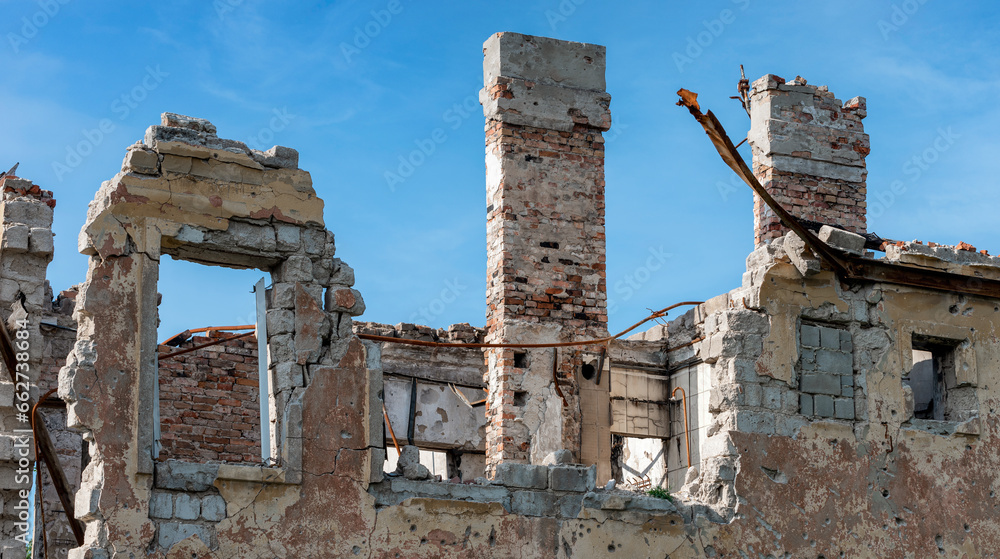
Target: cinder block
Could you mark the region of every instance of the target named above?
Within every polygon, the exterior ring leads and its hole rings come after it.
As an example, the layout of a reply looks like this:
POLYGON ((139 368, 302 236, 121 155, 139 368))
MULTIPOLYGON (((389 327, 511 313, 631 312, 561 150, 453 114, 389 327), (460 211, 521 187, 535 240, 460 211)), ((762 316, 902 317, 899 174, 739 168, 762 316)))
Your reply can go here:
POLYGON ((125 167, 130 170, 138 173, 147 174, 155 174, 158 169, 158 155, 153 151, 137 149, 127 151, 125 162, 125 167))
POLYGON ((222 521, 226 516, 226 502, 220 495, 210 495, 203 498, 201 502, 201 515, 205 520, 212 521, 222 521))
POLYGON ((209 547, 213 547, 215 534, 209 526, 174 522, 167 522, 161 524, 158 529, 158 542, 161 547, 168 549, 175 544, 192 536, 196 536, 209 547))
POLYGON ((150 502, 150 518, 167 519, 171 518, 173 513, 172 500, 172 495, 168 493, 154 492, 150 502))
POLYGON ((813 349, 802 349, 800 356, 800 369, 804 371, 811 371, 816 370, 816 351, 813 349))
POLYGON ((191 171, 192 163, 192 158, 168 154, 164 154, 161 168, 163 173, 169 173, 186 174, 191 171))
POLYGON ((775 410, 781 408, 781 390, 775 386, 765 386, 763 389, 763 403, 764 407, 775 410))
POLYGON ((41 227, 37 227, 30 230, 29 247, 29 251, 36 254, 43 255, 53 254, 54 249, 52 229, 41 227))
POLYGON ((355 281, 355 273, 352 267, 346 264, 339 259, 333 259, 333 268, 330 280, 330 284, 344 285, 349 287, 354 285, 355 281))
POLYGON ((840 350, 840 334, 841 330, 828 327, 820 327, 821 347, 829 349, 840 350))
POLYGON ((206 491, 212 487, 217 476, 218 470, 218 464, 204 464, 186 463, 173 460, 157 463, 155 473, 155 488, 168 489, 196 492, 206 491))
POLYGON ((741 411, 736 415, 736 430, 747 433, 773 434, 775 429, 775 414, 769 411, 765 412, 741 411))
POLYGON ((835 417, 839 419, 853 419, 855 414, 853 398, 839 398, 834 401, 835 407, 835 417))
POLYGON ((849 353, 853 353, 853 348, 852 337, 850 332, 846 330, 841 330, 840 335, 841 340, 840 347, 841 351, 849 353))
POLYGON ((274 283, 268 292, 270 297, 268 308, 283 309, 292 309, 295 305, 295 283, 274 283))
POLYGON ((313 279, 312 270, 312 262, 308 257, 299 255, 293 255, 279 265, 278 269, 273 273, 280 282, 309 282, 313 279))
POLYGON ((511 496, 511 513, 527 516, 556 516, 558 511, 557 506, 557 495, 546 491, 516 491, 511 496))
POLYGON ((30 230, 28 226, 21 224, 17 224, 12 226, 4 228, 0 237, 0 250, 15 252, 28 251, 30 230))
POLYGON ((835 410, 834 405, 834 401, 832 397, 827 395, 817 395, 813 397, 814 411, 816 416, 829 418, 834 417, 835 410))
POLYGON ((753 383, 748 383, 743 385, 745 404, 750 407, 760 407, 763 402, 763 390, 760 384, 753 383))
POLYGON ((571 466, 553 466, 549 471, 549 486, 552 491, 569 491, 582 492, 593 490, 596 484, 596 465, 586 468, 571 466))
POLYGON ((818 235, 819 239, 834 247, 853 254, 859 255, 863 255, 866 240, 864 236, 840 229, 825 225, 821 227, 818 235))
POLYGON ((827 373, 839 375, 853 375, 853 358, 851 354, 845 353, 838 350, 833 351, 824 349, 817 352, 817 370, 827 373))
POLYGON ((276 224, 275 228, 276 232, 277 250, 296 250, 300 245, 300 228, 296 226, 284 224, 276 224))
POLYGON ((557 497, 556 502, 556 507, 560 516, 568 518, 577 518, 581 510, 583 502, 584 494, 570 494, 557 497))
POLYGON ((199 518, 201 501, 199 497, 186 494, 178 494, 174 500, 174 509, 173 513, 174 517, 184 520, 195 520, 199 518))
POLYGON ((808 373, 803 374, 800 387, 803 392, 814 394, 840 395, 842 390, 841 382, 839 375, 820 373, 808 373))
POLYGON ((508 487, 512 487, 534 489, 545 489, 548 484, 548 467, 541 465, 522 464, 509 462, 503 462, 497 465, 494 482, 508 487))
POLYGON ((820 339, 819 328, 811 325, 803 324, 800 329, 800 342, 802 346, 813 347, 820 347, 820 339))
POLYGON ((308 228, 301 231, 301 235, 302 245, 308 255, 318 255, 327 251, 329 256, 333 255, 335 251, 332 235, 328 238, 326 230, 308 228))
POLYGON ((854 391, 854 382, 853 375, 842 375, 841 378, 842 391, 842 395, 846 397, 853 397, 854 391))
POLYGON ((255 160, 267 167, 297 169, 298 165, 299 153, 295 149, 277 145, 263 152, 256 151, 252 152, 255 160))
POLYGON ((266 311, 266 322, 268 335, 288 334, 294 331, 295 316, 293 310, 281 309, 275 309, 266 311))

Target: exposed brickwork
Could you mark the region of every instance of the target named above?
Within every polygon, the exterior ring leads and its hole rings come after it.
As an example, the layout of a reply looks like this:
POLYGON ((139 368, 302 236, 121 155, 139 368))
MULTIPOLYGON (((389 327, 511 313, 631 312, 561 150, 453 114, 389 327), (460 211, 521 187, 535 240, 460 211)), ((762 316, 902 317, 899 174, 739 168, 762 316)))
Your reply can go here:
MULTIPOLYGON (((559 84, 566 103, 540 108, 539 102, 531 103, 537 83, 524 79, 552 60, 529 58, 549 47, 578 65, 578 52, 591 46, 502 34, 486 47, 498 53, 499 67, 486 69, 486 82, 482 96, 486 110, 488 286, 487 341, 517 343, 581 339, 605 335, 607 322, 605 254, 604 143, 602 133, 610 123, 606 117, 607 95, 601 90, 577 88, 579 83, 559 84), (504 109, 504 101, 523 104, 524 109, 504 109), (579 107, 599 107, 587 116, 579 107)), ((490 474, 500 461, 537 462, 553 449, 568 448, 580 459, 581 425, 578 373, 584 361, 581 352, 568 348, 559 350, 556 365, 557 386, 552 382, 553 349, 488 351, 487 469, 490 474), (562 415, 561 425, 553 423, 552 416, 562 415)), ((596 52, 571 81, 603 84, 603 49, 596 52)))
MULTIPOLYGON (((159 368, 161 435, 160 459, 174 459, 195 461, 260 462, 260 418, 256 339, 249 337, 244 339, 228 341, 161 362, 159 368)), ((211 338, 195 337, 176 348, 160 347, 161 353, 177 351, 207 343, 211 338)))
MULTIPOLYGON (((801 77, 786 84, 782 78, 769 74, 756 81, 751 92, 751 120, 750 143, 753 148, 753 170, 761 184, 782 206, 796 217, 828 224, 857 233, 866 233, 866 179, 865 158, 870 150, 868 135, 864 133, 862 120, 866 115, 865 98, 857 97, 844 104, 823 86, 810 86, 801 77)), ((756 247, 784 235, 787 231, 778 218, 759 197, 755 197, 754 211, 756 247)))
POLYGON ((566 327, 603 331, 607 324, 604 212, 604 142, 600 132, 579 124, 572 133, 506 124, 494 121, 487 126, 487 149, 499 156, 525 161, 536 168, 540 181, 533 184, 525 181, 502 182, 490 191, 487 218, 489 239, 487 328, 494 332, 506 316, 518 316, 519 320, 530 322, 558 320, 566 327), (585 214, 563 213, 566 198, 586 204, 591 211, 585 214), (503 250, 515 243, 530 245, 519 247, 528 258, 515 258, 510 250, 503 250), (571 174, 578 175, 574 184, 563 181, 571 174))

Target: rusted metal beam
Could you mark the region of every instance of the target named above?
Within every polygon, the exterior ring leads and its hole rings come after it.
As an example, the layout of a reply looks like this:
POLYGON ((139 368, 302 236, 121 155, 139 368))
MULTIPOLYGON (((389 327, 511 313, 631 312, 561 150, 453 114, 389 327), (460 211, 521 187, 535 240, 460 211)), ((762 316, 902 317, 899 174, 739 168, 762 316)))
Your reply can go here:
POLYGON ((806 228, 786 210, 764 189, 738 152, 719 121, 711 111, 703 115, 697 100, 697 94, 681 88, 678 92, 680 99, 677 104, 686 107, 701 125, 724 161, 777 215, 784 225, 799 235, 812 250, 832 265, 837 272, 846 275, 847 271, 843 258, 806 228))
MULTIPOLYGON (((84 545, 84 526, 75 516, 74 498, 70 490, 68 481, 59 461, 58 456, 47 427, 44 421, 32 421, 37 446, 45 463, 78 545, 84 545)), ((17 384, 15 350, 5 323, 0 319, 0 353, 12 382, 17 384)), ((34 409, 35 403, 30 396, 27 402, 29 409, 34 409)))
POLYGON ((763 188, 732 143, 721 124, 711 111, 706 114, 702 113, 695 93, 682 89, 677 92, 681 100, 676 104, 686 107, 702 126, 723 160, 775 213, 786 227, 798 234, 814 253, 827 262, 842 279, 849 281, 881 282, 942 291, 995 298, 1000 298, 1000 281, 996 280, 925 268, 921 268, 855 256, 829 246, 786 210, 763 188))
POLYGON ((848 266, 851 274, 846 279, 888 283, 991 298, 1000 298, 1000 281, 988 278, 962 275, 940 270, 920 268, 874 260, 870 260, 851 257, 848 266))

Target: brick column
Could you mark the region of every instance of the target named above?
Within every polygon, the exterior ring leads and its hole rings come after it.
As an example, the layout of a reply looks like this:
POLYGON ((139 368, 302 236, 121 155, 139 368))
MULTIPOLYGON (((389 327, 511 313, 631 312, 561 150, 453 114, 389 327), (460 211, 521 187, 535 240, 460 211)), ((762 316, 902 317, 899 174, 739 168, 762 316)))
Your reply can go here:
MULTIPOLYGON (((862 120, 866 115, 866 100, 862 97, 856 97, 843 104, 825 87, 808 85, 801 77, 787 83, 781 78, 771 74, 754 81, 750 94, 751 118, 749 142, 753 150, 753 170, 759 181, 780 204, 796 217, 819 222, 862 234, 866 232, 866 175, 865 158, 870 150, 868 135, 864 133, 862 120)), ((783 235, 787 232, 773 212, 755 195, 755 245, 759 246, 783 235)))
MULTIPOLYGON (((497 33, 484 44, 484 89, 479 93, 486 120, 486 145, 488 241, 487 340, 493 342, 532 343, 576 340, 607 335, 604 210, 604 147, 602 133, 610 127, 609 97, 605 90, 605 47, 509 33, 497 33)), ((487 471, 491 476, 496 464, 502 461, 538 463, 554 450, 569 448, 578 462, 596 462, 597 450, 581 453, 582 425, 593 425, 585 440, 605 439, 606 453, 610 457, 610 417, 604 430, 598 428, 605 421, 599 410, 585 409, 581 417, 580 386, 583 381, 581 367, 594 356, 574 348, 559 349, 555 366, 561 398, 553 381, 553 349, 500 350, 488 352, 487 471)))

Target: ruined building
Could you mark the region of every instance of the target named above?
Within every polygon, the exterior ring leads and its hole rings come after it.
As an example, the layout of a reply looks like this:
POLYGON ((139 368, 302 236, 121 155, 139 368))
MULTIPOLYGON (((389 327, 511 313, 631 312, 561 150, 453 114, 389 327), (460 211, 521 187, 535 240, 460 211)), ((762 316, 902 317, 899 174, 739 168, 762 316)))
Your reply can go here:
MULTIPOLYGON (((616 338, 607 329, 603 134, 610 126, 604 47, 501 32, 484 44, 487 232, 487 319, 484 328, 355 322, 365 309, 350 266, 339 260, 311 179, 289 147, 260 152, 219 136, 210 122, 168 113, 127 151, 121 170, 102 184, 88 210, 78 248, 91 259, 82 283, 54 296, 44 273, 52 254, 52 194, 14 175, 1 179, 0 302, 11 338, 31 347, 3 358, 27 363, 48 459, 40 493, 49 552, 90 559, 129 557, 827 557, 993 557, 1000 546, 998 449, 1000 259, 970 248, 885 240, 866 231, 865 100, 843 102, 826 88, 766 75, 748 87, 752 173, 717 122, 688 91, 681 98, 730 166, 756 191, 754 241, 741 285, 707 301, 681 305, 666 325, 651 321, 616 338), (207 265, 258 269, 271 278, 259 293, 259 321, 250 333, 202 331, 157 343, 158 268, 162 255, 207 265), (671 500, 647 494, 644 485, 670 488, 671 500)), ((2 383, 3 556, 17 556, 22 429, 15 384, 2 383)), ((694 122, 686 134, 704 141, 694 122)))

